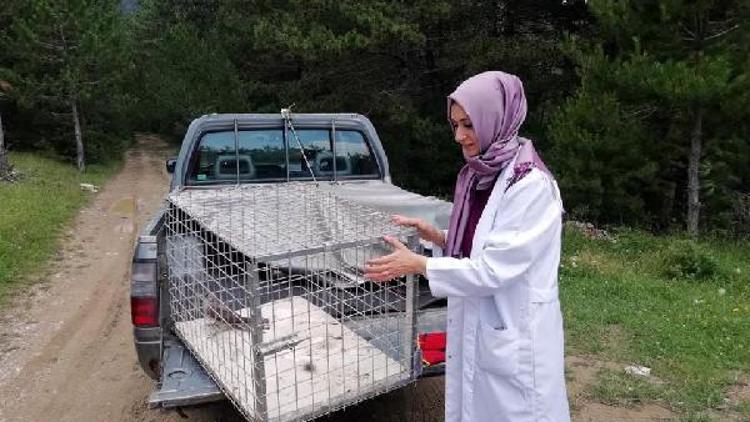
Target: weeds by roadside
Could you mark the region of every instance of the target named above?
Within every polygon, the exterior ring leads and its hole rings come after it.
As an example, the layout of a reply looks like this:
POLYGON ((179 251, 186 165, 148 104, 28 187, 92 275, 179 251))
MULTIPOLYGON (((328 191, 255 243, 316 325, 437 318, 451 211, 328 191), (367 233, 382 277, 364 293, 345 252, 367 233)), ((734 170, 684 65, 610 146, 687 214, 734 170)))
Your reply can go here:
POLYGON ((59 237, 77 211, 91 198, 92 194, 81 190, 80 183, 91 183, 100 185, 118 169, 118 163, 89 166, 86 173, 81 175, 74 166, 51 159, 24 153, 11 154, 11 160, 24 177, 18 181, 11 183, 0 183, 0 303, 19 286, 30 280, 47 260, 56 250, 59 237))

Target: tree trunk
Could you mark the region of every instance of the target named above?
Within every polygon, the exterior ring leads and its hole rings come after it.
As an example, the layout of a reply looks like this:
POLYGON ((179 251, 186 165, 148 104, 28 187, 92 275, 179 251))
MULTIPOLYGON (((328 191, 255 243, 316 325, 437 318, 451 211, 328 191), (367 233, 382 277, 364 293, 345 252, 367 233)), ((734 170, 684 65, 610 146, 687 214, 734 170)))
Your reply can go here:
POLYGON ((10 171, 7 159, 4 141, 4 134, 2 122, 2 116, 0 112, 0 178, 10 171))
POLYGON ((694 124, 691 136, 691 144, 688 167, 688 200, 687 223, 687 228, 689 235, 693 238, 697 238, 699 233, 700 201, 700 184, 699 175, 701 154, 702 140, 703 109, 700 106, 696 111, 694 124))
POLYGON ((84 148, 79 117, 77 104, 75 101, 71 101, 72 114, 74 123, 74 127, 76 143, 77 157, 77 166, 80 172, 85 172, 85 163, 84 148))

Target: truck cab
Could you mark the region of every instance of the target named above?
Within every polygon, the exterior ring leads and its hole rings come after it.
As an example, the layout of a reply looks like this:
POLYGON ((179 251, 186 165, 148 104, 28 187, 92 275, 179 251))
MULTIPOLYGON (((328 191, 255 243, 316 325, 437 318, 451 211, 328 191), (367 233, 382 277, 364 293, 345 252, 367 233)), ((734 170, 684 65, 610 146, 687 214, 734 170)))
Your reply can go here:
MULTIPOLYGON (((167 169, 172 175, 170 191, 185 189, 207 189, 238 184, 301 182, 332 184, 346 198, 388 212, 420 217, 440 228, 447 228, 451 206, 448 202, 406 191, 392 184, 386 154, 373 125, 366 117, 356 114, 291 114, 287 112, 276 114, 216 114, 200 117, 191 123, 184 137, 178 157, 167 160, 167 169)), ((131 270, 131 308, 135 347, 141 367, 149 376, 158 381, 157 389, 151 394, 149 402, 151 406, 174 407, 224 399, 224 395, 198 363, 192 354, 173 333, 169 307, 168 265, 164 250, 164 210, 160 210, 143 229, 137 239, 131 270)), ((444 301, 432 297, 425 282, 420 286, 418 331, 444 331, 444 301)), ((432 368, 424 373, 439 373, 442 368, 432 368)), ((431 245, 425 244, 426 253, 431 253, 431 245)))

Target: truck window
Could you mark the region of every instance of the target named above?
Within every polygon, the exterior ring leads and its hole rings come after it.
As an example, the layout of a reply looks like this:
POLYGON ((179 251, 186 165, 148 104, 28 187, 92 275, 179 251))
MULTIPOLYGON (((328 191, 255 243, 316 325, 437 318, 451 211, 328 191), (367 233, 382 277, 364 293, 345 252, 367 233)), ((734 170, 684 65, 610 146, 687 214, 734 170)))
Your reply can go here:
POLYGON ((239 131, 239 153, 240 157, 247 157, 251 161, 254 168, 254 172, 243 177, 241 174, 240 180, 277 180, 286 178, 285 163, 285 152, 283 136, 283 131, 281 129, 263 130, 239 131))
POLYGON ((188 183, 200 183, 231 182, 236 181, 238 174, 238 165, 240 181, 248 181, 282 179, 286 179, 283 133, 281 129, 240 131, 238 137, 239 151, 235 150, 235 135, 233 131, 225 131, 206 133, 201 138, 191 164, 188 177, 188 183))
MULTIPOLYGON (((187 184, 199 184, 236 181, 239 167, 239 182, 287 180, 286 154, 283 129, 274 129, 244 130, 238 132, 238 143, 239 149, 235 151, 235 135, 233 131, 223 131, 206 133, 201 137, 189 168, 187 180, 187 184)), ((336 154, 335 171, 338 179, 355 178, 379 178, 377 163, 362 133, 352 130, 336 130, 336 154)), ((296 132, 308 161, 315 175, 317 180, 332 180, 334 172, 333 151, 331 140, 331 131, 327 129, 297 129, 296 132)), ((289 135, 288 144, 289 180, 307 180, 311 179, 309 170, 296 139, 289 135)))
MULTIPOLYGON (((377 163, 362 132, 352 130, 339 130, 335 130, 336 154, 335 170, 338 179, 357 178, 379 178, 377 163)), ((322 180, 332 180, 334 172, 334 160, 331 142, 331 130, 319 130, 303 129, 297 131, 298 136, 310 164, 317 179, 322 180)), ((309 178, 309 173, 297 143, 292 139, 289 146, 290 150, 290 175, 291 179, 300 178, 309 178)))
MULTIPOLYGON (((326 157, 331 155, 331 151, 330 134, 329 130, 301 129, 296 129, 296 133, 303 148, 308 161, 317 179, 322 180, 331 180, 333 175, 333 169, 321 171, 321 161, 326 157)), ((300 150, 300 146, 291 133, 288 135, 289 149, 289 170, 290 179, 299 179, 310 178, 310 172, 300 150)))
POLYGON ((344 177, 350 175, 362 177, 367 176, 377 177, 379 174, 377 164, 367 143, 362 133, 357 131, 349 130, 336 130, 336 137, 337 175, 344 177))

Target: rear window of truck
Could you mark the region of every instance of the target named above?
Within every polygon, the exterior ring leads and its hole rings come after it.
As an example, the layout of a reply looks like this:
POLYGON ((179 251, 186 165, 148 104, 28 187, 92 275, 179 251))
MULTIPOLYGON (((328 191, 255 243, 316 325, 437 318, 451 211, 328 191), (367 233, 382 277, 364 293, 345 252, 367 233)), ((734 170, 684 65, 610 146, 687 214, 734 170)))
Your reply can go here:
POLYGON ((317 180, 333 180, 335 171, 336 179, 375 179, 380 177, 376 160, 363 134, 355 130, 335 130, 335 140, 330 129, 296 129, 302 149, 293 135, 288 134, 286 143, 283 129, 240 130, 235 141, 235 131, 221 131, 205 133, 201 138, 193 155, 188 171, 187 184, 194 184, 233 182, 246 182, 269 181, 301 180, 311 180, 311 170, 317 180), (305 163, 305 156, 310 167, 305 163))

